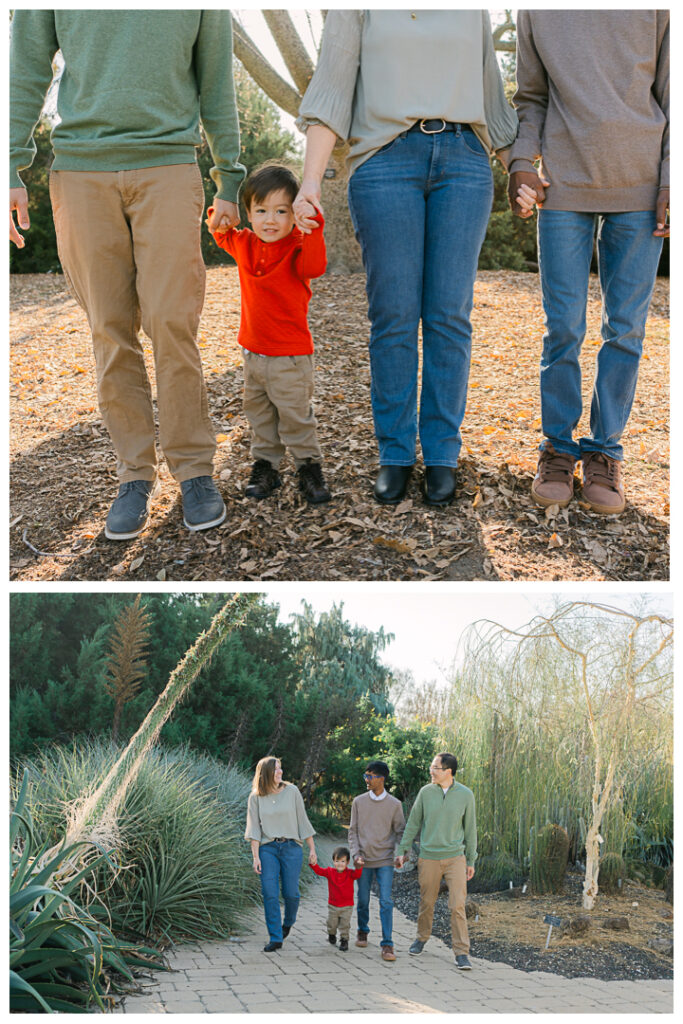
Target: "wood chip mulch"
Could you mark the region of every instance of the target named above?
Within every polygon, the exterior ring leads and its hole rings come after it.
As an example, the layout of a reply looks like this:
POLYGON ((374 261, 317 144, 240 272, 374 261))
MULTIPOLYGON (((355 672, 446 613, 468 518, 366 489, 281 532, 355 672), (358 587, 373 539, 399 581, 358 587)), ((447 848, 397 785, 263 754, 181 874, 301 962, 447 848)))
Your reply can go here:
MULTIPOLYGON (((427 509, 421 501, 419 467, 404 501, 395 508, 380 507, 371 498, 378 459, 369 402, 368 327, 363 275, 329 276, 315 282, 309 318, 317 347, 316 406, 326 474, 334 499, 328 506, 309 508, 298 494, 293 464, 287 458, 282 489, 266 501, 254 502, 242 496, 250 468, 248 428, 241 411, 242 369, 238 344, 239 292, 236 267, 209 268, 206 302, 200 328, 200 345, 218 443, 215 474, 229 510, 222 527, 192 536, 183 526, 179 491, 162 461, 162 493, 154 502, 150 524, 140 537, 128 543, 107 542, 102 529, 117 486, 113 451, 97 410, 93 359, 86 318, 68 292, 60 275, 15 275, 11 282, 11 477, 10 564, 12 580, 230 581, 253 580, 668 580, 669 451, 668 446, 668 280, 658 281, 651 309, 636 400, 625 437, 627 508, 621 517, 600 518, 581 503, 579 484, 569 509, 539 510, 528 495, 541 438, 538 369, 543 323, 538 275, 510 272, 480 272, 475 290, 473 361, 456 502, 446 509, 427 509)), ((599 290, 595 278, 591 282, 587 336, 582 355, 584 402, 588 410, 600 324, 599 290)), ((143 340, 150 377, 154 377, 150 342, 143 340)))
MULTIPOLYGON (((673 908, 665 902, 664 893, 628 880, 619 895, 599 895, 595 908, 588 913, 581 908, 582 876, 570 872, 566 877, 564 891, 560 894, 535 895, 529 892, 521 898, 510 900, 502 893, 468 895, 477 912, 468 921, 472 957, 504 963, 523 971, 541 971, 573 978, 595 978, 603 980, 644 980, 673 978, 673 956, 657 952, 647 945, 651 939, 667 936, 673 941, 673 908), (584 936, 563 935, 561 928, 553 928, 547 951, 548 926, 543 919, 548 914, 567 920, 583 914, 590 919, 590 927, 584 936), (605 926, 605 920, 616 917, 627 917, 628 930, 615 931, 605 926)), ((411 920, 416 921, 419 908, 419 887, 416 870, 394 874, 393 899, 397 908, 411 920)), ((451 945, 450 912, 448 908, 448 897, 446 893, 437 897, 432 933, 451 945)), ((475 880, 467 886, 469 892, 476 888, 475 880)))

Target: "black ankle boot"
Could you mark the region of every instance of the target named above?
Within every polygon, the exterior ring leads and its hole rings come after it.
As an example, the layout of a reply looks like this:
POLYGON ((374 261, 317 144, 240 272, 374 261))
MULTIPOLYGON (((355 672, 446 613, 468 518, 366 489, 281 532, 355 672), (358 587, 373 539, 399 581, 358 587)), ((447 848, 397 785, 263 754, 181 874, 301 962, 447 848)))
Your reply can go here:
POLYGON ((377 501, 383 504, 398 504, 404 496, 412 473, 413 466, 391 465, 381 466, 374 487, 374 496, 377 501))

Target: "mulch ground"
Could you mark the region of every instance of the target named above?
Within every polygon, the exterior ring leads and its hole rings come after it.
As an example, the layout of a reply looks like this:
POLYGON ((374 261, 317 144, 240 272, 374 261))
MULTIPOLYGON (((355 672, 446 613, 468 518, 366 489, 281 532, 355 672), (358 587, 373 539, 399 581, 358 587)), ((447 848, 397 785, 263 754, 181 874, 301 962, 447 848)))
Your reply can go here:
MULTIPOLYGON (((673 935, 673 908, 665 902, 664 893, 628 881, 618 896, 600 895, 593 911, 587 912, 581 909, 581 875, 568 873, 563 894, 536 896, 527 894, 517 899, 510 899, 504 894, 476 894, 470 897, 478 916, 468 920, 472 956, 488 960, 502 962, 523 971, 544 971, 568 977, 587 977, 605 980, 635 980, 673 978, 673 958, 647 948, 649 939, 673 935), (558 928, 553 928, 549 948, 545 949, 549 926, 542 921, 547 913, 565 920, 586 914, 591 918, 590 928, 584 936, 561 935, 558 928), (629 927, 626 931, 614 931, 604 926, 605 919, 627 916, 629 927)), ((393 895, 396 907, 411 920, 416 921, 419 907, 419 889, 416 871, 395 873, 393 895)), ((439 895, 435 908, 433 933, 450 945, 451 937, 447 894, 439 895)))
MULTIPOLYGON (((243 497, 250 467, 248 428, 241 411, 242 369, 238 344, 239 292, 236 268, 209 269, 207 299, 200 327, 200 343, 218 445, 215 473, 229 512, 222 527, 191 536, 184 527, 178 489, 162 462, 160 496, 154 501, 149 527, 135 541, 114 543, 104 538, 105 516, 118 487, 113 450, 97 410, 92 353, 86 318, 70 296, 60 275, 16 275, 11 282, 11 578, 17 580, 160 580, 667 580, 668 574, 669 453, 668 446, 668 280, 659 280, 652 304, 636 400, 625 438, 627 507, 622 517, 598 517, 581 502, 580 488, 568 509, 539 510, 528 495, 541 439, 538 368, 543 323, 538 275, 509 272, 480 272, 475 290, 473 361, 456 500, 448 509, 427 509, 421 501, 419 466, 405 500, 395 508, 379 507, 371 497, 378 462, 369 401, 368 327, 363 275, 331 276, 315 282, 310 320, 317 347, 316 405, 326 473, 334 498, 329 505, 310 509, 298 494, 293 465, 287 460, 282 489, 263 503, 243 497)), ((585 406, 589 406, 595 357, 599 344, 600 307, 597 281, 591 281, 587 336, 582 355, 585 406)), ((144 341, 147 366, 153 380, 151 345, 144 341)))

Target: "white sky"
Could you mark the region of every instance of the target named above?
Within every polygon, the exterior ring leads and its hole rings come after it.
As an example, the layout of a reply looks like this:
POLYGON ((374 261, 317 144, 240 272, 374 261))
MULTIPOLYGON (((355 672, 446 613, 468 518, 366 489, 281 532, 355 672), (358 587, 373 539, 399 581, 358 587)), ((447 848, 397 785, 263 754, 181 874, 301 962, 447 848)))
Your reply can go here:
MULTIPOLYGON (((265 590, 268 601, 279 604, 281 621, 288 621, 290 614, 301 611, 304 598, 318 612, 328 610, 336 603, 343 601, 345 619, 375 631, 381 626, 396 637, 383 654, 385 663, 393 667, 412 670, 418 684, 433 679, 443 683, 444 679, 439 666, 448 667, 454 658, 461 635, 472 622, 486 617, 512 628, 521 627, 539 613, 552 611, 555 594, 547 590, 523 591, 519 584, 505 591, 475 590, 476 583, 466 592, 457 593, 427 589, 423 583, 420 589, 413 589, 407 583, 401 591, 371 584, 339 586, 332 590, 328 585, 308 584, 277 587, 265 590)), ((606 593, 600 588, 587 591, 564 586, 561 592, 562 600, 591 600, 633 611, 641 598, 641 591, 606 593)), ((649 592, 650 610, 672 616, 672 595, 659 589, 656 593, 649 592)))

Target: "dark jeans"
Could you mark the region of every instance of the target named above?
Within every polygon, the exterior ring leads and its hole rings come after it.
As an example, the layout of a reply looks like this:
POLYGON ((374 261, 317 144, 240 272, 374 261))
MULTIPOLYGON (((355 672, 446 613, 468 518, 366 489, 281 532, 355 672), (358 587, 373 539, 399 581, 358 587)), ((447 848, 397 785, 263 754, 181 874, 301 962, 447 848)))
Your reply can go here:
POLYGON ((279 842, 274 841, 261 846, 259 852, 261 864, 261 883, 266 923, 271 941, 283 942, 282 925, 291 927, 296 919, 300 897, 298 884, 303 858, 302 847, 295 841, 290 839, 279 842), (279 900, 280 888, 284 899, 284 921, 282 920, 279 900))

